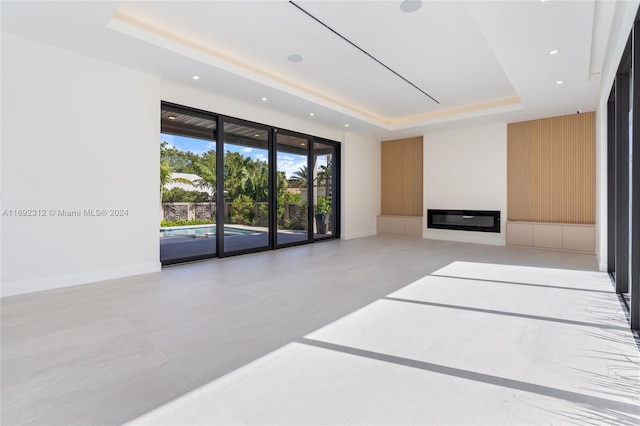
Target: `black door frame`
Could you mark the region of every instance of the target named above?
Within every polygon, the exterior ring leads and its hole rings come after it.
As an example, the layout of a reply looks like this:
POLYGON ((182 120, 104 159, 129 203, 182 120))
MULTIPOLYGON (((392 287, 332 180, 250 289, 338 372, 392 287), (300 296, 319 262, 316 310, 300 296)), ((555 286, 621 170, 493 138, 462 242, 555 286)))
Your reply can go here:
MULTIPOLYGON (((269 228, 269 241, 267 246, 227 252, 224 248, 224 226, 216 226, 216 253, 212 255, 193 256, 188 258, 182 258, 163 262, 163 266, 172 264, 218 257, 225 257, 275 249, 332 239, 340 239, 340 177, 340 160, 341 144, 342 143, 264 124, 164 101, 161 101, 161 109, 167 109, 180 111, 184 113, 212 120, 216 123, 216 128, 213 134, 213 139, 216 143, 216 177, 217 185, 215 197, 216 205, 216 224, 224 224, 224 193, 221 189, 224 184, 224 123, 229 123, 266 130, 268 135, 269 180, 268 186, 269 194, 268 198, 269 216, 268 220, 269 228), (278 132, 305 139, 309 141, 307 169, 311 170, 314 143, 319 142, 332 145, 335 165, 333 169, 332 190, 333 198, 332 221, 333 225, 332 234, 321 238, 314 238, 313 229, 313 204, 308 202, 308 238, 303 241, 285 244, 278 244, 276 236, 277 232, 277 219, 276 215, 277 201, 276 195, 277 153, 276 139, 278 132)), ((308 185, 308 198, 313 190, 312 185, 308 185)))

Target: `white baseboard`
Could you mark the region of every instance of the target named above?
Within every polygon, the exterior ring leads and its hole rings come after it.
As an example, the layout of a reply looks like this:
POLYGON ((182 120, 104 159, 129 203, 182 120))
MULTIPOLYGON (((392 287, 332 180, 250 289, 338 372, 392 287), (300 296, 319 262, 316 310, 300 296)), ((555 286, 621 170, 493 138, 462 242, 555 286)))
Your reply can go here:
POLYGON ((0 297, 4 297, 47 290, 67 287, 85 284, 112 279, 120 278, 148 273, 157 272, 161 270, 161 262, 153 262, 151 263, 89 271, 28 280, 9 282, 2 282, 0 290, 0 297))
POLYGON ((361 238, 375 235, 377 234, 376 230, 365 230, 367 231, 363 231, 348 233, 344 233, 341 235, 341 239, 344 240, 348 240, 357 238, 361 238))

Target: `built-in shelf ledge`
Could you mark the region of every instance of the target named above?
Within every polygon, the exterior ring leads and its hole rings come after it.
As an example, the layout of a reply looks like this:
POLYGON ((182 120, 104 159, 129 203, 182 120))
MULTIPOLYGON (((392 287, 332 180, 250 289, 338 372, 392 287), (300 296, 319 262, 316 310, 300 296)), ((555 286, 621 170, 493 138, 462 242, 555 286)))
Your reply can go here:
POLYGON ((513 221, 507 221, 507 245, 584 253, 595 254, 595 225, 591 224, 569 224, 513 221))
POLYGON ((422 237, 422 222, 423 218, 419 216, 406 216, 384 215, 379 215, 377 218, 377 234, 386 234, 410 236, 415 237, 422 237))

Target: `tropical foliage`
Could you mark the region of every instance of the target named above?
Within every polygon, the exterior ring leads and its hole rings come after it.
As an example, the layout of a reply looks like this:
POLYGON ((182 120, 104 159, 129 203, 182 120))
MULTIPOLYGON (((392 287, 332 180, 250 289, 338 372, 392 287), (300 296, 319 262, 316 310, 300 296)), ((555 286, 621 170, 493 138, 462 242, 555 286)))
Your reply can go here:
POLYGON ((190 220, 185 220, 167 221, 165 220, 161 221, 161 227, 184 226, 201 225, 212 224, 216 223, 212 220, 192 219, 190 220))
POLYGON ((316 214, 321 215, 326 215, 331 213, 331 204, 330 200, 327 199, 327 197, 321 196, 317 198, 316 209, 316 214))
MULTIPOLYGON (((268 226, 268 187, 269 175, 267 162, 245 156, 240 153, 227 151, 224 156, 224 202, 229 203, 228 218, 232 223, 249 225, 268 226)), ((216 150, 209 150, 202 154, 198 154, 169 147, 166 142, 161 142, 161 194, 163 202, 202 202, 215 203, 217 183, 216 172, 216 150), (194 186, 193 192, 178 188, 164 189, 171 182, 183 182, 177 178, 171 179, 171 173, 193 173, 201 178, 189 183, 194 186)), ((287 180, 285 173, 280 170, 277 174, 277 208, 278 226, 290 229, 306 229, 306 204, 302 203, 301 195, 287 191, 290 186, 295 187, 306 186, 306 166, 295 173, 291 180, 287 180), (289 203, 300 204, 305 218, 299 217, 285 219, 285 206, 289 203)))
POLYGON ((163 197, 165 188, 167 184, 174 183, 181 183, 189 185, 194 185, 194 183, 186 178, 176 177, 172 177, 172 173, 171 169, 169 165, 166 161, 160 161, 160 202, 163 203, 163 197))
POLYGON ((290 186, 296 188, 303 188, 307 186, 308 167, 303 165, 300 169, 293 173, 291 178, 289 181, 290 186))
POLYGON ((165 203, 176 203, 180 202, 197 203, 210 202, 210 197, 208 193, 195 190, 191 191, 176 187, 169 189, 165 189, 163 192, 162 201, 165 203))

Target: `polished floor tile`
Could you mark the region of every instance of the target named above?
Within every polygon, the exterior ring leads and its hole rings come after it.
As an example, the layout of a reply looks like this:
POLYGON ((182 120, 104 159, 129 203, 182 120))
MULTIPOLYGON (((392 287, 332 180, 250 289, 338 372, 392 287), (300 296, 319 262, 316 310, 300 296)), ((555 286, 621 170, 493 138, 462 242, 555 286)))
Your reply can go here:
POLYGON ((515 398, 515 390, 476 380, 470 380, 464 377, 464 373, 458 377, 449 375, 446 371, 430 371, 416 367, 405 371, 383 392, 369 403, 350 423, 354 425, 490 425, 507 424, 515 398))
POLYGON ((620 303, 606 274, 596 271, 595 256, 383 236, 344 241, 330 241, 287 249, 169 267, 157 273, 1 299, 2 333, 2 425, 58 425, 131 424, 167 425, 388 424, 639 424, 640 356, 620 303))

